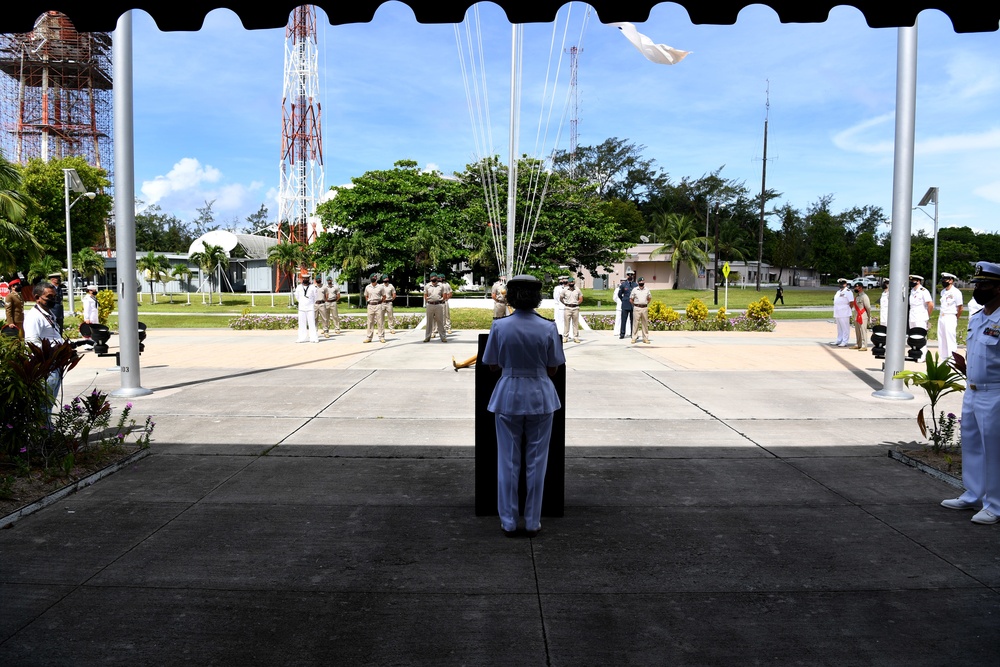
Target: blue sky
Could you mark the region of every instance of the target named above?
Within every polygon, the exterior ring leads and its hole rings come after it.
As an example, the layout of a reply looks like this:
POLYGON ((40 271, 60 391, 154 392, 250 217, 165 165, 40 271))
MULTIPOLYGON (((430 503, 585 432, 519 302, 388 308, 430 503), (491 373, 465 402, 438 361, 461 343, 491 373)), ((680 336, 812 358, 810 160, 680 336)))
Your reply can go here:
MULTIPOLYGON (((822 195, 833 195, 835 210, 870 204, 891 212, 897 30, 869 28, 858 10, 840 6, 821 24, 781 24, 772 10, 758 5, 745 9, 735 26, 692 25, 682 7, 661 3, 638 29, 655 41, 692 52, 683 62, 670 67, 647 62, 615 28, 603 25, 593 13, 580 40, 585 5, 573 4, 569 20, 570 42, 583 49, 579 59, 579 143, 592 146, 613 135, 640 144, 674 180, 700 176, 725 165, 722 174, 759 191, 766 91, 770 100, 767 185, 784 194, 781 200, 803 210, 822 195)), ((238 226, 263 203, 275 217, 279 172, 284 30, 246 31, 232 12, 217 9, 198 32, 162 33, 143 11, 134 13, 136 195, 188 221, 206 199, 214 200, 217 223, 238 226)), ((453 25, 418 25, 406 5, 390 2, 382 6, 371 23, 331 27, 320 11, 320 72, 326 186, 340 185, 370 169, 388 169, 401 158, 448 173, 461 170, 477 157, 453 25)), ((956 34, 945 16, 934 10, 920 15, 914 202, 931 186, 940 187, 941 226, 968 226, 981 231, 1000 232, 1000 34, 956 34)), ((491 3, 479 5, 495 152, 506 156, 509 95, 510 26, 501 10, 491 3)), ((551 24, 531 24, 525 27, 521 152, 546 154, 556 145, 554 128, 537 149, 535 140, 553 30, 551 24)), ((931 228, 930 218, 914 211, 913 229, 931 228)), ((569 148, 569 123, 565 123, 557 148, 569 148)), ((564 93, 558 93, 554 117, 562 116, 564 93)), ((563 60, 559 86, 565 86, 569 60, 563 60)))

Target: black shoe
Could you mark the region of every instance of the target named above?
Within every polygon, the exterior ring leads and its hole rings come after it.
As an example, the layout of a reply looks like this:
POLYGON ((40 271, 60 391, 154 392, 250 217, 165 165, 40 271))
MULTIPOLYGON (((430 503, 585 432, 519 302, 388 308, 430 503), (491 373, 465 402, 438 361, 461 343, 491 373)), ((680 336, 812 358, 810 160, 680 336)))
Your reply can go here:
POLYGON ((619 338, 620 339, 624 339, 625 337, 624 335, 620 335, 619 338))
POLYGON ((506 530, 502 528, 502 532, 505 537, 509 538, 513 538, 517 536, 517 531, 516 529, 511 531, 506 530))
POLYGON ((527 530, 525 531, 525 535, 529 538, 533 538, 538 536, 541 531, 541 527, 540 527, 536 530, 527 530))

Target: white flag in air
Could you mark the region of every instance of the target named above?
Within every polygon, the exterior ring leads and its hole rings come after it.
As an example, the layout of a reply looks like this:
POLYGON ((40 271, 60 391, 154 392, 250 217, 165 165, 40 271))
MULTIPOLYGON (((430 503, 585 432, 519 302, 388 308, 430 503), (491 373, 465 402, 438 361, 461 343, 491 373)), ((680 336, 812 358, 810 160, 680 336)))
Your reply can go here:
POLYGON ((619 28, 623 35, 649 60, 655 63, 671 65, 678 63, 691 52, 679 50, 663 44, 656 44, 647 36, 638 32, 631 22, 609 23, 608 25, 619 28))

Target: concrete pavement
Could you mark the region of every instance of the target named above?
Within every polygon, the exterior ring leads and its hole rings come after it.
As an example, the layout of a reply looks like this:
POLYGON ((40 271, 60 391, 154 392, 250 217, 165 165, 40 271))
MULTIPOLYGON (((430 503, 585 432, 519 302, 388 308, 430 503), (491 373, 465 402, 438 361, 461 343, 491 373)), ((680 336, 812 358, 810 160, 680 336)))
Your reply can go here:
MULTIPOLYGON (((151 331, 142 360, 142 384, 154 394, 132 400, 136 415, 155 415, 154 454, 0 533, 0 664, 263 664, 732 665, 755 664, 862 665, 995 665, 1000 622, 1000 528, 971 525, 971 513, 945 510, 936 504, 954 489, 885 457, 888 447, 918 438, 914 415, 924 401, 881 401, 870 396, 881 384, 880 362, 854 350, 828 347, 832 322, 782 322, 773 334, 655 332, 652 345, 630 345, 608 332, 588 332, 583 344, 568 344, 566 513, 534 539, 504 539, 497 518, 473 516, 473 372, 453 370, 451 361, 475 354, 477 332, 461 332, 447 344, 422 342, 422 332, 402 332, 381 346, 354 332, 317 344, 294 344, 295 332, 151 331)), ((67 380, 70 390, 119 386, 108 360, 88 356, 67 380)), ((956 411, 960 398, 948 398, 943 409, 956 411)))

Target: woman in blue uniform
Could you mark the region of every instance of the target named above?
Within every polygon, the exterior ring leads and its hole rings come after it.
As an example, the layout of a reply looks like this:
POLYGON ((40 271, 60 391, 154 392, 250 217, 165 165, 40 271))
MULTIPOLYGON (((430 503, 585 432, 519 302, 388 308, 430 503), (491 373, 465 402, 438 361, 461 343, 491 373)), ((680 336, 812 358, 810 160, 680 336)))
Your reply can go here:
POLYGON ((498 512, 504 534, 511 538, 517 530, 518 500, 518 481, 520 472, 522 435, 525 441, 525 465, 527 492, 524 514, 526 535, 533 538, 540 530, 541 503, 554 413, 562 406, 551 378, 565 361, 561 343, 555 324, 534 312, 541 302, 541 282, 531 275, 518 275, 507 283, 507 303, 515 312, 506 318, 494 320, 481 362, 502 373, 487 408, 495 414, 498 448, 498 512))

